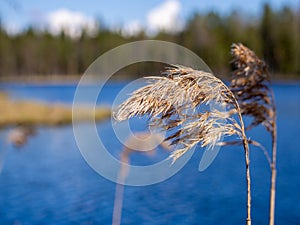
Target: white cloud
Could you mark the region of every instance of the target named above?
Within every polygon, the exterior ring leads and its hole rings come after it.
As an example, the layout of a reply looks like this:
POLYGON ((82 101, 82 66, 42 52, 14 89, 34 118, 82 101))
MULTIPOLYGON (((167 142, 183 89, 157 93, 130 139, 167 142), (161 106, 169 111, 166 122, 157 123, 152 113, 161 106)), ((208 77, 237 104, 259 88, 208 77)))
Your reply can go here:
POLYGON ((181 9, 181 5, 179 1, 177 0, 168 0, 159 5, 150 11, 147 16, 147 30, 151 33, 155 33, 159 31, 159 30, 163 30, 169 32, 174 32, 178 31, 182 29, 182 25, 180 20, 179 17, 181 9))
POLYGON ((176 32, 182 30, 183 24, 180 18, 181 5, 179 0, 166 0, 161 4, 150 10, 146 15, 146 22, 143 23, 142 20, 137 20, 131 21, 126 24, 122 27, 122 35, 127 36, 132 36, 137 35, 140 31, 144 30, 151 35, 155 34, 161 30, 168 32, 176 32))
POLYGON ((63 31, 68 35, 72 37, 73 38, 77 38, 81 35, 83 28, 87 33, 92 35, 97 29, 97 24, 95 20, 91 17, 89 17, 80 12, 76 12, 65 9, 60 9, 55 11, 48 14, 47 19, 46 17, 47 21, 48 28, 50 32, 56 35, 63 31))
POLYGON ((15 23, 9 22, 11 23, 8 23, 4 24, 4 28, 8 35, 13 36, 14 36, 22 32, 22 30, 20 26, 15 23))
POLYGON ((132 21, 126 24, 125 25, 122 29, 122 35, 127 36, 133 36, 139 33, 143 30, 143 26, 141 22, 137 20, 133 20, 135 21, 132 21))

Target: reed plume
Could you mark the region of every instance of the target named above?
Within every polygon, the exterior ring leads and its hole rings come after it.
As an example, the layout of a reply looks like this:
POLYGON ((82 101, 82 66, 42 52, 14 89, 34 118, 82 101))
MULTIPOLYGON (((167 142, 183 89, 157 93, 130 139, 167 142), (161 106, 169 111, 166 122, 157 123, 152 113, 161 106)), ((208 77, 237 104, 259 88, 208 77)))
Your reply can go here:
POLYGON ((226 85, 219 79, 210 73, 194 70, 190 68, 176 65, 173 65, 165 70, 160 77, 148 77, 149 84, 137 90, 124 102, 120 106, 114 116, 117 121, 123 121, 135 116, 141 116, 148 115, 150 118, 150 124, 155 126, 160 129, 169 131, 166 140, 170 140, 172 144, 176 146, 176 150, 169 156, 175 161, 194 146, 199 143, 204 147, 211 149, 215 147, 220 141, 223 136, 230 136, 235 135, 238 139, 242 141, 245 153, 246 172, 247 184, 247 225, 251 225, 251 189, 249 163, 249 150, 240 108, 234 95, 226 85), (216 106, 211 109, 207 109, 209 104, 216 106))
POLYGON ((261 124, 270 132, 272 139, 271 175, 270 202, 270 210, 269 225, 274 225, 276 181, 276 145, 277 139, 276 116, 276 109, 273 90, 270 87, 270 77, 266 63, 258 58, 255 53, 240 43, 238 44, 233 44, 231 48, 231 53, 233 57, 232 63, 237 68, 233 72, 233 78, 231 82, 230 88, 236 97, 240 106, 242 115, 249 116, 253 119, 247 129, 251 129, 261 124))

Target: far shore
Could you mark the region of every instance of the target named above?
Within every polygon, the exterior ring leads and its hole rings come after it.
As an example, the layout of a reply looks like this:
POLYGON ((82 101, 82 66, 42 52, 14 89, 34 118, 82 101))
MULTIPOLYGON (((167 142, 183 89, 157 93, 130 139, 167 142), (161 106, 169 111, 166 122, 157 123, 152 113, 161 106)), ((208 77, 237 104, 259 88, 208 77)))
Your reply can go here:
MULTIPOLYGON (((0 75, 0 83, 25 84, 49 85, 72 85, 77 84, 80 80, 84 74, 64 75, 60 75, 23 75, 19 76, 13 75, 2 77, 0 75)), ((300 76, 296 74, 271 74, 272 83, 277 84, 300 84, 300 76)), ((118 82, 123 81, 128 81, 133 80, 139 77, 134 77, 127 74, 117 74, 112 77, 112 81, 118 82)), ((228 81, 230 78, 221 74, 219 77, 225 81, 228 81)), ((215 75, 218 76, 218 74, 215 75)))

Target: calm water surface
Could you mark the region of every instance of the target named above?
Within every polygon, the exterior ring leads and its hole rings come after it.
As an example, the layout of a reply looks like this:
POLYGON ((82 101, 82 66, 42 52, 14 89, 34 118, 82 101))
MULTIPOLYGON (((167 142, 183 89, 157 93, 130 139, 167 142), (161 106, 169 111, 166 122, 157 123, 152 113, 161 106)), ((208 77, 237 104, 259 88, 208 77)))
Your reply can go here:
MULTIPOLYGON (((37 136, 33 137, 23 149, 17 151, 6 140, 8 130, 0 131, 0 153, 2 170, 0 176, 0 224, 111 224, 115 188, 115 184, 103 178, 92 170, 83 159, 76 145, 71 125, 59 128, 39 128, 37 136)), ((166 224, 207 224, 244 224, 246 215, 245 198, 244 158, 241 149, 234 147, 222 149, 213 164, 203 172, 198 172, 198 164, 203 152, 199 148, 185 167, 173 177, 162 183, 144 187, 125 187, 122 223, 134 225, 143 224, 147 225, 166 224)), ((299 146, 300 134, 300 85, 275 85, 274 87, 278 109, 278 172, 276 216, 276 224, 295 225, 300 223, 300 175, 300 150, 299 146)), ((267 224, 268 218, 269 172, 267 163, 262 152, 252 147, 251 156, 253 195, 253 224, 267 224)), ((29 98, 49 102, 62 102, 71 105, 76 85, 11 85, 7 84, 0 86, 2 90, 9 92, 14 99, 29 98)), ((118 155, 121 145, 114 137, 113 131, 107 122, 97 124, 98 131, 103 131, 106 147, 112 150, 112 154, 118 155)), ((125 84, 119 83, 111 83, 103 89, 99 103, 109 105, 125 84)), ((250 134, 252 138, 261 141, 264 145, 269 146, 269 135, 262 129, 258 128, 250 134)), ((143 123, 138 123, 131 128, 138 131, 143 128, 143 123)), ((157 158, 165 157, 165 153, 159 152, 157 158)), ((137 157, 136 161, 143 160, 148 161, 137 157)))

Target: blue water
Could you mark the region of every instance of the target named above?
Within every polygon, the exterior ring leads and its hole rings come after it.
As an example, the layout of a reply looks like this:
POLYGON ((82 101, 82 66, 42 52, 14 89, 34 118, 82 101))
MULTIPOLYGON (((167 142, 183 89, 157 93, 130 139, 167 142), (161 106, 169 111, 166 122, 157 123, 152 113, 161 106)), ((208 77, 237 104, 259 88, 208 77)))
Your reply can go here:
MULTIPOLYGON (((111 224, 115 189, 115 184, 105 179, 93 171, 84 160, 77 147, 71 126, 56 128, 38 127, 38 134, 29 140, 28 144, 20 150, 14 149, 6 140, 8 130, 0 130, 0 155, 3 166, 0 176, 0 224, 111 224)), ((245 201, 244 153, 237 147, 222 148, 214 163, 204 172, 198 172, 198 165, 203 151, 198 148, 189 163, 174 176, 162 183, 141 187, 125 187, 122 220, 122 224, 143 224, 147 225, 166 224, 203 224, 207 225, 218 224, 244 224, 246 216, 245 201)), ((300 150, 299 146, 300 122, 300 85, 274 85, 278 114, 278 174, 276 208, 276 224, 297 225, 300 220, 300 150)), ((267 162, 262 152, 255 148, 251 148, 252 210, 253 224, 268 224, 269 179, 270 173, 267 162)), ((29 98, 47 102, 62 102, 71 105, 76 85, 11 85, 7 84, 0 87, 6 91, 15 99, 29 98)), ((113 103, 114 99, 125 83, 112 83, 104 87, 98 103, 108 105, 113 103)), ((107 130, 106 147, 112 149, 112 153, 116 156, 121 147, 120 143, 113 138, 113 133, 108 127, 108 122, 104 122, 97 125, 98 130, 107 130)), ((258 140, 268 147, 270 139, 268 134, 261 128, 251 133, 251 137, 258 140)), ((139 130, 143 128, 143 123, 139 123, 131 129, 139 130)), ((161 157, 166 157, 161 151, 161 157)))

